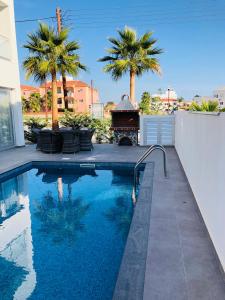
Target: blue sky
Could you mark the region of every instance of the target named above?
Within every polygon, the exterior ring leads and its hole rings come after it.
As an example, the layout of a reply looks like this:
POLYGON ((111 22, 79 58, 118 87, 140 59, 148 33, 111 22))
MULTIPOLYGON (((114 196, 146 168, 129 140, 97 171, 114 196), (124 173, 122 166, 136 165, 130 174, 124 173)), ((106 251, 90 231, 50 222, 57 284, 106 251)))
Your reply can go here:
MULTIPOLYGON (((60 7, 66 15, 66 24, 72 27, 70 38, 79 41, 81 48, 79 52, 82 62, 88 66, 89 71, 80 73, 78 79, 90 82, 93 78, 95 87, 99 89, 102 102, 119 100, 122 94, 129 92, 129 80, 127 76, 115 83, 109 75, 102 72, 103 64, 96 61, 105 54, 105 50, 109 45, 107 37, 117 35, 116 30, 127 25, 136 29, 140 35, 149 30, 154 32, 154 37, 158 39, 158 46, 164 49, 164 53, 159 58, 163 72, 162 77, 149 73, 136 80, 136 99, 140 99, 142 92, 147 91, 154 94, 159 88, 166 89, 171 86, 177 91, 178 95, 190 100, 195 94, 206 95, 211 95, 214 89, 225 84, 225 0, 159 0, 155 1, 149 0, 141 0, 137 1, 131 0, 98 1, 50 0, 14 0, 16 20, 39 18, 54 16, 56 6, 60 7)), ((22 47, 26 40, 26 34, 37 28, 37 22, 16 23, 19 56, 20 66, 27 53, 22 47)), ((24 71, 20 67, 21 83, 25 83, 24 71)), ((35 84, 31 79, 28 84, 35 84)), ((49 24, 55 24, 50 19, 49 24)))

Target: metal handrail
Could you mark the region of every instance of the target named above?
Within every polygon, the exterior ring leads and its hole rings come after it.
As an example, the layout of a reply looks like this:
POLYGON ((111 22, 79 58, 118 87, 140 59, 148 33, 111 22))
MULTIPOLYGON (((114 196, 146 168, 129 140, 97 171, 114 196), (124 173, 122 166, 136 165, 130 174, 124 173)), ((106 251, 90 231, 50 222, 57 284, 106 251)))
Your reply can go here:
POLYGON ((156 144, 154 145, 153 145, 148 149, 147 150, 138 160, 134 168, 134 185, 132 199, 133 197, 134 202, 136 202, 136 196, 137 178, 137 169, 144 160, 155 150, 161 150, 163 153, 163 158, 164 172, 164 176, 167 177, 167 161, 166 152, 165 148, 161 145, 160 144, 156 144))

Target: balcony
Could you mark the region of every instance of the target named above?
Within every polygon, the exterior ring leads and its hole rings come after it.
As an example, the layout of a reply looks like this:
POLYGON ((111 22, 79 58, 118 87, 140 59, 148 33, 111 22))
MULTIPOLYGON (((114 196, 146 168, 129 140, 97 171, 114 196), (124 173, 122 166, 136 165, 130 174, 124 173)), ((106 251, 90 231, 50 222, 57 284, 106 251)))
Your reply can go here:
POLYGON ((11 59, 11 55, 10 42, 9 38, 6 37, 0 34, 0 58, 1 58, 9 60, 11 59))

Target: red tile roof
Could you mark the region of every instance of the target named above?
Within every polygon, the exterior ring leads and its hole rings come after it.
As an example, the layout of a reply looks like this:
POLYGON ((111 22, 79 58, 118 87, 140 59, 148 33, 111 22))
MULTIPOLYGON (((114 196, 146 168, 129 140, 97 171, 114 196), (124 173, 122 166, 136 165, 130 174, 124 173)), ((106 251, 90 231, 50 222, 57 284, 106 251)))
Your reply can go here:
POLYGON ((27 85, 20 85, 21 90, 28 91, 37 91, 38 93, 39 89, 36 87, 35 87, 27 85))
MULTIPOLYGON (((82 81, 78 80, 69 80, 66 82, 68 87, 70 86, 81 87, 89 87, 89 85, 82 81)), ((57 87, 62 87, 62 83, 61 81, 57 81, 57 87)), ((46 86, 49 87, 51 87, 52 83, 51 82, 47 82, 46 86)), ((45 86, 45 84, 42 84, 41 87, 44 88, 45 86)))

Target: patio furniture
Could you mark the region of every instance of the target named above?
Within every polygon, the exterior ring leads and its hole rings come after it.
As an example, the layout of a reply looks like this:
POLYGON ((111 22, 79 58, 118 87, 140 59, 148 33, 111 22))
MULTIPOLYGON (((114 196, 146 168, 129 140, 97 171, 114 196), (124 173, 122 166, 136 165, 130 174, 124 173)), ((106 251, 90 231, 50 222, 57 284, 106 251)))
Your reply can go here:
POLYGON ((83 151, 91 151, 93 149, 92 138, 93 135, 95 130, 93 129, 84 128, 79 130, 80 138, 80 150, 83 151))
POLYGON ((34 142, 36 143, 36 150, 41 150, 40 141, 40 133, 41 129, 37 128, 32 128, 31 131, 35 138, 34 142))
POLYGON ((79 130, 71 130, 63 128, 64 129, 60 129, 60 132, 62 136, 63 140, 62 152, 65 153, 75 153, 80 151, 80 143, 79 130))
POLYGON ((40 146, 40 150, 47 153, 54 153, 61 152, 62 148, 62 137, 59 131, 46 130, 42 130, 39 132, 40 146))

